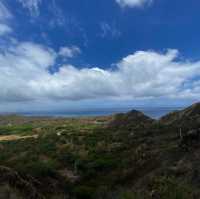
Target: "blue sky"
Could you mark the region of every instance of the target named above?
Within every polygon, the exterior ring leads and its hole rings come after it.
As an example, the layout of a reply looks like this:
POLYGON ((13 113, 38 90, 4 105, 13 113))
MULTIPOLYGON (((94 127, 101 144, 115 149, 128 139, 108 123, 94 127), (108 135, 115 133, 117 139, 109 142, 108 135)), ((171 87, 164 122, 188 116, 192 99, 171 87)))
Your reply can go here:
POLYGON ((0 111, 41 110, 51 110, 94 107, 129 106, 177 106, 198 101, 200 96, 200 27, 199 22, 200 14, 199 10, 200 2, 195 0, 176 0, 172 1, 166 0, 36 0, 0 0, 0 107, 0 111))

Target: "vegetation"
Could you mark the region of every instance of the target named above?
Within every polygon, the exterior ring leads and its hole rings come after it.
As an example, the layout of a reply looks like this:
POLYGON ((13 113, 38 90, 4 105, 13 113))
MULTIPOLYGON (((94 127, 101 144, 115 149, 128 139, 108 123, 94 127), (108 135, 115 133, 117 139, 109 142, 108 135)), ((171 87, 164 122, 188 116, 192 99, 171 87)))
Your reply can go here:
POLYGON ((150 118, 137 111, 133 111, 126 114, 121 114, 114 117, 84 118, 77 119, 55 118, 29 118, 14 116, 0 116, 0 192, 5 192, 16 193, 15 198, 55 198, 60 199, 64 198, 85 199, 146 199, 150 198, 169 199, 191 199, 200 197, 198 186, 200 181, 199 156, 200 150, 198 142, 198 138, 187 134, 188 130, 200 128, 200 112, 199 105, 195 105, 185 110, 171 114, 157 121, 150 118), (197 142, 187 142, 189 145, 182 147, 183 139, 187 140, 195 138, 197 142), (184 137, 180 137, 180 127, 184 133, 184 137), (27 195, 28 190, 32 190, 33 195, 27 195), (19 186, 25 182, 26 186, 19 186))

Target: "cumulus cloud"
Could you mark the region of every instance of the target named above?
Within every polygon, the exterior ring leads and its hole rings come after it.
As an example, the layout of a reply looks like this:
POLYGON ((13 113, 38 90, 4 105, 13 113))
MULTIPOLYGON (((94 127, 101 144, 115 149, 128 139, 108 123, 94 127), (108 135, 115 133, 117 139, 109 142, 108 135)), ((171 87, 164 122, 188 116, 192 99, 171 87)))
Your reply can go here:
POLYGON ((116 0, 116 1, 120 6, 125 7, 140 7, 146 4, 148 4, 152 3, 153 0, 116 0))
POLYGON ((22 4, 22 6, 30 12, 31 16, 38 16, 40 12, 39 11, 39 5, 41 4, 42 0, 18 0, 18 2, 22 4))
POLYGON ((82 53, 81 52, 80 48, 76 46, 69 47, 67 46, 63 46, 65 47, 61 47, 58 54, 62 57, 65 58, 72 58, 78 54, 82 53))
POLYGON ((99 99, 105 98, 128 99, 133 99, 156 98, 162 97, 173 98, 185 98, 200 97, 200 81, 198 80, 200 76, 200 61, 195 62, 183 61, 177 61, 178 55, 178 50, 169 50, 165 53, 159 53, 151 51, 139 51, 129 55, 116 64, 115 70, 97 68, 99 67, 77 69, 79 68, 67 64, 62 66, 57 72, 53 74, 49 72, 49 68, 54 65, 59 54, 53 50, 37 44, 24 42, 25 43, 19 43, 5 50, 0 55, 0 101, 21 101, 45 99, 68 100, 99 99))
POLYGON ((54 63, 55 55, 53 51, 42 46, 30 43, 19 43, 14 46, 10 47, 5 51, 0 54, 0 88, 1 92, 0 95, 0 99, 6 101, 18 101, 28 99, 33 99, 35 94, 31 88, 29 84, 34 79, 41 75, 42 76, 47 74, 46 70, 47 70, 50 65, 54 63))

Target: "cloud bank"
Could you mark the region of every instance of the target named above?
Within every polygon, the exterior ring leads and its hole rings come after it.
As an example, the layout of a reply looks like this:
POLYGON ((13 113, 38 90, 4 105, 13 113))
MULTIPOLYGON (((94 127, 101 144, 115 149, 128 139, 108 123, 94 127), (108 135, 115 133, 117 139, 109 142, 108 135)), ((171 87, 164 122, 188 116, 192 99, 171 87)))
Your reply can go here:
POLYGON ((153 0, 116 0, 117 3, 122 7, 140 7, 144 5, 152 3, 153 0))
POLYGON ((49 68, 55 64, 57 59, 60 55, 52 49, 36 44, 28 42, 19 42, 0 53, 0 101, 20 101, 44 99, 61 100, 72 100, 95 99, 107 98, 126 99, 138 99, 163 97, 172 98, 185 98, 200 97, 200 61, 195 62, 183 61, 177 61, 178 55, 178 50, 169 50, 165 53, 159 53, 151 51, 139 51, 127 56, 117 63, 115 69, 103 69, 96 67, 79 69, 79 68, 68 64, 61 66, 59 70, 53 74, 49 72, 49 68))

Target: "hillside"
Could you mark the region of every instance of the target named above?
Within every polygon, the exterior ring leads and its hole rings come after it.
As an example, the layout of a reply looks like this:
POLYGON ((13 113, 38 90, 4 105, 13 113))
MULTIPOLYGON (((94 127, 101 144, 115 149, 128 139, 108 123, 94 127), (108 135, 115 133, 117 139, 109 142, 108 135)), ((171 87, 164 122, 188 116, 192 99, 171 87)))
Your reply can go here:
POLYGON ((129 129, 130 131, 136 128, 142 128, 146 126, 146 125, 150 125, 154 120, 149 117, 145 115, 141 112, 136 110, 133 110, 129 112, 124 114, 125 113, 116 114, 113 118, 113 120, 109 123, 108 127, 115 129, 129 129))
POLYGON ((160 119, 160 122, 163 124, 171 126, 175 126, 185 128, 187 129, 196 128, 200 125, 200 103, 197 103, 183 110, 170 113, 160 119))
POLYGON ((56 119, 44 118, 34 119, 23 117, 23 123, 18 116, 17 120, 7 117, 0 117, 0 138, 3 136, 17 136, 24 139, 0 140, 0 199, 8 198, 21 199, 38 199, 42 198, 47 199, 61 199, 65 198, 80 199, 171 199, 191 199, 200 198, 199 184, 200 182, 200 170, 199 166, 200 158, 200 137, 199 124, 200 114, 199 104, 195 104, 187 109, 169 114, 157 121, 152 119, 138 111, 134 110, 125 114, 118 114, 113 117, 104 117, 75 119, 57 118, 56 119), (183 134, 180 135, 179 129, 183 128, 183 134))

